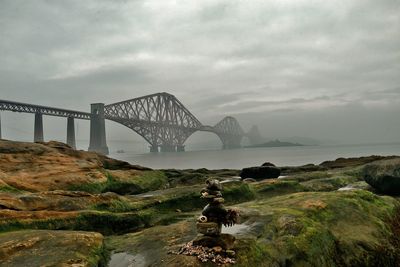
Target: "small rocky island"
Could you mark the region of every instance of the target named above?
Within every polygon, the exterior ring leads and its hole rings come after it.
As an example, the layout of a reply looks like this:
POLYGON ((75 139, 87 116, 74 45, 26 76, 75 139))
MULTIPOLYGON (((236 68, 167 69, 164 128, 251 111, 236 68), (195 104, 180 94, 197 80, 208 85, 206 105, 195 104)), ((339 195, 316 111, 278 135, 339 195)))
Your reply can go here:
POLYGON ((253 145, 247 146, 245 146, 249 148, 262 147, 286 147, 301 146, 305 146, 302 144, 289 142, 283 141, 278 140, 280 139, 275 139, 277 140, 269 141, 264 143, 253 145))
MULTIPOLYGON (((358 158, 342 158, 332 161, 295 167, 275 166, 268 162, 261 166, 251 166, 246 170, 170 169, 156 170, 116 160, 94 153, 75 150, 64 144, 56 142, 40 143, 28 143, 0 140, 0 266, 219 266, 400 266, 400 213, 398 196, 400 192, 400 157, 373 156, 358 158)), ((269 159, 259 159, 261 163, 269 159)))

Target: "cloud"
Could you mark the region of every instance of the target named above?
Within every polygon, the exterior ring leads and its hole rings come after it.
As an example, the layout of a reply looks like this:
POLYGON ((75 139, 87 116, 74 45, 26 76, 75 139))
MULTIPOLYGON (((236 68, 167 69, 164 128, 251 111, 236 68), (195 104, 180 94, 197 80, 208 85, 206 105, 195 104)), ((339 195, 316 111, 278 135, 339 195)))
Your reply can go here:
POLYGON ((400 7, 397 0, 344 0, 330 1, 278 0, 260 1, 228 0, 178 1, 174 0, 100 1, 46 1, 24 2, 5 0, 0 2, 0 78, 1 98, 85 110, 94 102, 110 103, 165 90, 175 95, 197 116, 208 124, 231 114, 246 117, 245 124, 257 123, 260 118, 272 113, 289 119, 296 113, 307 117, 313 111, 322 118, 328 111, 350 106, 364 107, 367 114, 386 113, 399 103, 398 97, 400 77, 400 7), (253 118, 245 114, 253 114, 253 118))

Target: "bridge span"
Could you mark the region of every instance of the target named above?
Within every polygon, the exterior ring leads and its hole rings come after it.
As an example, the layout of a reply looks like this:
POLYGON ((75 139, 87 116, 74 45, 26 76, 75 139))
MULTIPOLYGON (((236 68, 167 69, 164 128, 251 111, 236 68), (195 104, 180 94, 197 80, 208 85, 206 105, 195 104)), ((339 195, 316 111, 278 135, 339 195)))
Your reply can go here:
MULTIPOLYGON (((105 119, 110 120, 123 125, 134 131, 141 136, 149 143, 151 152, 165 152, 184 151, 184 144, 188 137, 197 131, 205 131, 215 133, 221 140, 223 149, 237 148, 241 146, 241 141, 244 136, 248 136, 251 142, 251 136, 245 133, 236 119, 230 116, 226 117, 214 126, 203 125, 176 97, 170 94, 163 92, 106 105, 102 103, 91 104, 91 113, 72 110, 29 104, 4 100, 0 100, 0 110, 35 114, 34 133, 34 142, 39 142, 44 141, 43 132, 43 115, 62 117, 67 117, 67 144, 74 148, 76 147, 75 138, 74 119, 90 120, 90 142, 88 150, 108 154, 109 152, 106 140, 106 136, 105 119)), ((0 122, 0 139, 1 137, 1 120, 0 122)))

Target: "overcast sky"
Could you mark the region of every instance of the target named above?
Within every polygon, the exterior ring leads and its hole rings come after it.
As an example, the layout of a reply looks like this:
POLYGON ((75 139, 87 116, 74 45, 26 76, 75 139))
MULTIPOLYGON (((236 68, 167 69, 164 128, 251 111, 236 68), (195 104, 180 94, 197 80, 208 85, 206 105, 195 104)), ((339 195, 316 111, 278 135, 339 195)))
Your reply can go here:
MULTIPOLYGON (((0 0, 0 99, 5 99, 89 111, 89 104, 95 102, 111 103, 152 93, 165 91, 175 95, 203 124, 214 124, 227 115, 234 115, 246 130, 256 123, 265 137, 281 137, 300 136, 349 143, 400 141, 400 0, 343 0, 337 1, 273 0, 216 0, 90 1, 72 0, 44 1, 0 0)), ((3 138, 32 139, 33 116, 2 112, 3 138)), ((65 120, 58 118, 45 118, 45 139, 65 139, 65 120)), ((108 123, 108 136, 112 139, 141 139, 136 134, 114 123, 108 123)), ((79 122, 82 135, 87 135, 87 122, 79 122)))

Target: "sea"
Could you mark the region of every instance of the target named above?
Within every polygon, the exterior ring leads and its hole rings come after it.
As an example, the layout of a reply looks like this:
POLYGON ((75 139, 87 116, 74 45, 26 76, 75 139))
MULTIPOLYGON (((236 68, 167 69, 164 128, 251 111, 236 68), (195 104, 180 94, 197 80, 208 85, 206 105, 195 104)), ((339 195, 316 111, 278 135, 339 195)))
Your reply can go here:
POLYGON ((400 155, 400 143, 376 144, 333 145, 298 146, 288 147, 271 147, 243 148, 224 150, 216 148, 209 148, 205 150, 201 150, 201 146, 187 146, 188 151, 182 152, 154 153, 147 152, 148 148, 147 144, 141 143, 141 144, 116 141, 110 141, 108 144, 110 151, 110 157, 126 161, 132 164, 136 164, 156 169, 193 169, 197 168, 218 169, 239 169, 251 166, 258 166, 265 162, 271 162, 278 166, 297 166, 311 163, 314 164, 319 164, 324 161, 333 160, 342 157, 357 157, 375 155, 389 156, 390 155, 400 155))

